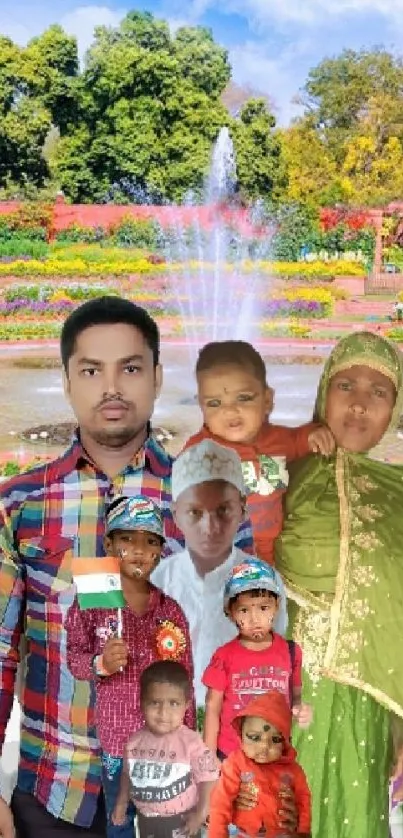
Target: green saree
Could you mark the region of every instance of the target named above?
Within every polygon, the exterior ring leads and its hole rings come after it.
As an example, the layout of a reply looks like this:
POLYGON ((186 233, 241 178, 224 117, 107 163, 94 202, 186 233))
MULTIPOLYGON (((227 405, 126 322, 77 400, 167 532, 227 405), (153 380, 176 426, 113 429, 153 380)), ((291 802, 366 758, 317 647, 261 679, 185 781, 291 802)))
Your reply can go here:
MULTIPOLYGON (((294 639, 302 646, 304 659, 303 699, 314 707, 314 721, 308 730, 293 729, 293 741, 311 786, 313 805, 312 838, 388 838, 388 778, 391 767, 391 716, 403 718, 403 667, 400 656, 400 634, 403 624, 403 467, 384 463, 376 459, 376 448, 369 454, 353 454, 340 448, 332 459, 310 456, 290 467, 290 484, 286 499, 284 528, 276 546, 276 566, 285 579, 289 597, 290 628, 294 639)), ((357 364, 364 364, 386 374, 395 384, 398 396, 390 428, 394 426, 400 414, 403 387, 400 354, 387 341, 367 333, 359 333, 347 337, 339 343, 327 362, 319 387, 316 417, 323 420, 329 381, 335 373, 357 364)))

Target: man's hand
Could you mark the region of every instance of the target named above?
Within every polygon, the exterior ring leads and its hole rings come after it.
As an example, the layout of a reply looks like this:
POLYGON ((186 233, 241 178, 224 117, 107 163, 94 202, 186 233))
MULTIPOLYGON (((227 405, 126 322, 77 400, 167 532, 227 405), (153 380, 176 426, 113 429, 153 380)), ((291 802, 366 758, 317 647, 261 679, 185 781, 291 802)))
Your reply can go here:
POLYGON ((0 798, 0 834, 1 838, 15 838, 16 834, 15 832, 13 816, 10 808, 6 801, 0 798))
POLYGON ((328 457, 332 454, 335 448, 335 440, 333 435, 329 428, 325 426, 320 426, 311 431, 308 437, 308 443, 310 450, 314 453, 318 453, 328 457))
POLYGON ((123 639, 112 637, 107 640, 102 653, 102 663, 106 671, 111 675, 119 671, 126 666, 128 659, 128 650, 127 645, 123 639))

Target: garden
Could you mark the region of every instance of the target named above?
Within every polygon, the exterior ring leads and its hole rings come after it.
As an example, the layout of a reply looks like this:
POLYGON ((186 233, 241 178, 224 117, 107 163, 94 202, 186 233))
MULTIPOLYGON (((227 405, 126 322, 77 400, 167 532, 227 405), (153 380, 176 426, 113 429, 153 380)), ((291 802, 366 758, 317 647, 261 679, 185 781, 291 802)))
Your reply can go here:
MULTIPOLYGON (((161 226, 153 218, 141 219, 133 217, 129 210, 115 225, 86 227, 73 222, 63 229, 55 229, 54 208, 35 203, 18 205, 0 215, 0 342, 21 342, 57 339, 64 317, 76 306, 87 299, 104 294, 122 295, 145 306, 159 323, 163 339, 176 339, 185 333, 180 310, 186 310, 186 298, 178 299, 177 280, 185 271, 197 290, 201 267, 208 274, 210 267, 207 256, 202 265, 195 253, 208 252, 209 230, 199 230, 198 248, 194 247, 195 230, 189 226, 181 232, 186 244, 185 257, 175 246, 178 234, 176 229, 161 226)), ((247 286, 250 274, 259 274, 259 330, 265 338, 288 337, 300 338, 336 336, 352 326, 346 303, 349 299, 348 280, 364 278, 371 269, 374 250, 374 231, 363 214, 353 220, 337 217, 329 220, 329 213, 309 221, 298 206, 277 218, 274 228, 259 226, 242 245, 241 253, 230 244, 220 268, 221 276, 237 271, 241 278, 240 295, 247 286)), ((237 241, 237 231, 227 228, 227 241, 237 241)), ((387 319, 383 317, 385 330, 393 337, 395 332, 387 319)), ((367 319, 358 313, 353 314, 355 323, 367 319)))

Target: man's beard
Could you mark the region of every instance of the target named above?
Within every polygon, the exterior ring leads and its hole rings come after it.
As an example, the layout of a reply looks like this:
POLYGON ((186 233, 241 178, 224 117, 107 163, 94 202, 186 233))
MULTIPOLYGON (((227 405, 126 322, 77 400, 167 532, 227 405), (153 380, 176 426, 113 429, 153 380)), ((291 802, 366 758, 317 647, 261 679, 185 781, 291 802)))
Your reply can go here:
POLYGON ((104 447, 118 449, 123 448, 138 436, 145 426, 138 427, 113 428, 100 430, 91 430, 89 434, 94 442, 104 447))

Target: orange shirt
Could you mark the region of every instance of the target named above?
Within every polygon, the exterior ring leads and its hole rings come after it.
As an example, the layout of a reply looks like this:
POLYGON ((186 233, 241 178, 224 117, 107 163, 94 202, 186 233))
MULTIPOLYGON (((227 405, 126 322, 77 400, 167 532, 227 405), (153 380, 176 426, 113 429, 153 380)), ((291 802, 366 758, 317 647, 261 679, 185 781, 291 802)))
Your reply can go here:
POLYGON ((247 502, 248 512, 251 520, 255 555, 270 564, 274 564, 274 541, 282 530, 283 518, 283 496, 288 486, 288 478, 287 463, 305 456, 309 453, 308 436, 317 425, 312 423, 294 428, 275 425, 266 422, 262 427, 256 440, 252 443, 231 443, 211 433, 205 425, 185 443, 186 448, 208 438, 233 449, 238 453, 242 462, 244 480, 247 490, 247 502))
POLYGON ((219 781, 212 791, 210 803, 208 838, 227 838, 229 824, 233 823, 251 838, 255 838, 263 826, 266 830, 267 838, 276 838, 280 834, 279 813, 281 806, 279 792, 285 784, 293 789, 298 816, 298 825, 296 835, 308 835, 311 831, 311 796, 305 775, 302 769, 294 760, 294 751, 290 748, 290 754, 273 763, 262 765, 250 760, 240 749, 235 751, 223 762, 219 781), (251 811, 242 811, 234 805, 240 789, 241 782, 250 782, 258 787, 257 805, 251 811))

